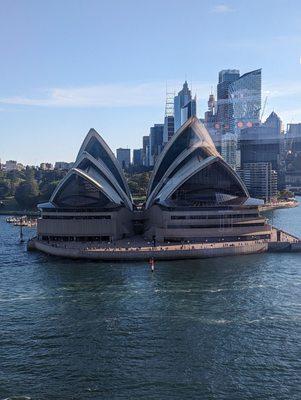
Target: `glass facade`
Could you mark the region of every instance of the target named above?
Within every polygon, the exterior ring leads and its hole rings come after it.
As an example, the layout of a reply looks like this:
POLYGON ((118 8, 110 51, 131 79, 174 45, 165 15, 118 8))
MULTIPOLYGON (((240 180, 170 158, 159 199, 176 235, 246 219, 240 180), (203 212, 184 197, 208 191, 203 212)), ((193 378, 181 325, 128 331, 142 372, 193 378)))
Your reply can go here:
POLYGON ((260 121, 261 99, 261 69, 252 71, 243 75, 229 85, 229 96, 232 106, 233 113, 230 122, 230 130, 234 133, 239 134, 241 129, 245 127, 251 127, 260 121))

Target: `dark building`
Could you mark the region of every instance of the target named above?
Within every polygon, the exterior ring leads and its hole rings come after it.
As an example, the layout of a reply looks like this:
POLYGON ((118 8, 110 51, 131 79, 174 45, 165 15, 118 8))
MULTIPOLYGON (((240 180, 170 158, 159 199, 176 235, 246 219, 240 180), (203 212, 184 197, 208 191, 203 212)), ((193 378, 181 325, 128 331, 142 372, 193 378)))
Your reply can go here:
POLYGON ((148 155, 149 151, 149 136, 143 136, 142 140, 143 144, 142 155, 142 161, 144 166, 149 166, 149 159, 148 155))
POLYGON ((149 143, 149 166, 153 166, 162 150, 163 146, 163 138, 164 124, 154 124, 154 126, 150 128, 149 143))
MULTIPOLYGON (((258 163, 271 165, 267 167, 273 171, 273 184, 276 176, 278 181, 278 190, 283 189, 284 185, 284 170, 282 162, 282 158, 283 136, 281 132, 281 128, 282 124, 280 119, 276 113, 272 113, 267 119, 265 123, 260 125, 259 124, 249 128, 242 129, 240 133, 240 144, 241 166, 242 171, 246 169, 246 164, 252 164, 252 169, 256 170, 254 164, 258 163)), ((269 193, 268 197, 274 196, 273 190, 271 188, 271 196, 269 193)), ((262 172, 262 167, 258 167, 262 172)), ((250 188, 251 193, 255 196, 252 192, 250 188)), ((268 191, 264 189, 266 193, 268 191)))
POLYGON ((174 133, 174 116, 172 115, 166 115, 164 121, 164 129, 163 138, 163 142, 166 143, 170 140, 174 133))
POLYGON ((138 167, 143 165, 143 149, 134 149, 133 152, 133 163, 134 167, 138 167))
POLYGON ((252 163, 245 163, 243 169, 240 174, 251 196, 269 201, 277 196, 277 171, 273 170, 270 162, 256 162, 252 163))

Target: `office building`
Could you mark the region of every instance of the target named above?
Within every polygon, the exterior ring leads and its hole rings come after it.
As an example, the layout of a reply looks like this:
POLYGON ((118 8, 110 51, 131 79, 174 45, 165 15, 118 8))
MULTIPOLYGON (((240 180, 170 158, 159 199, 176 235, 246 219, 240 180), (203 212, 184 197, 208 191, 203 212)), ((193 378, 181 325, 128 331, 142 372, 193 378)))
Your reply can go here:
POLYGON ((119 147, 116 151, 117 159, 119 162, 122 168, 125 169, 129 168, 131 159, 131 153, 130 149, 120 148, 119 147))
POLYGON ((192 116, 195 116, 197 112, 196 105, 196 98, 192 98, 191 92, 188 86, 187 80, 185 81, 182 90, 174 98, 174 131, 176 132, 183 124, 188 119, 192 116))
POLYGON ((292 123, 287 126, 286 140, 285 138, 286 145, 285 146, 286 150, 285 165, 286 169, 285 180, 287 187, 292 188, 296 188, 299 193, 301 186, 301 123, 292 123))
POLYGON ((261 68, 244 74, 229 84, 228 93, 231 104, 231 114, 229 118, 230 130, 239 136, 241 129, 254 126, 260 122, 261 98, 261 68))
POLYGON ((277 196, 278 191, 277 186, 277 172, 272 169, 272 164, 269 162, 255 162, 251 163, 245 163, 240 173, 243 180, 251 195, 255 197, 264 199, 265 201, 269 201, 277 196))
POLYGON ((243 128, 240 133, 241 167, 246 163, 263 162, 270 162, 273 170, 279 171, 281 163, 281 149, 283 138, 281 131, 281 119, 274 113, 272 114, 267 119, 265 123, 255 125, 249 128, 243 128), (272 120, 278 123, 271 123, 272 120))
POLYGON ((73 164, 71 161, 71 163, 60 161, 56 162, 55 161, 54 169, 59 170, 70 170, 72 168, 73 164))
POLYGON ((240 162, 239 153, 237 149, 237 137, 235 134, 228 132, 229 133, 222 134, 221 137, 221 154, 224 160, 235 170, 236 170, 236 168, 240 166, 240 162))
POLYGON ((149 159, 148 166, 153 166, 155 163, 157 159, 163 148, 163 138, 164 124, 154 124, 154 126, 150 128, 149 143, 149 155, 148 153, 149 159))
POLYGON ((133 152, 133 166, 135 167, 139 167, 143 165, 143 149, 134 149, 133 152))
POLYGON ((216 122, 216 127, 222 131, 223 133, 231 131, 233 134, 233 130, 231 130, 231 126, 233 113, 233 109, 230 96, 229 89, 231 83, 239 79, 240 75, 239 71, 234 69, 223 70, 219 72, 217 88, 217 99, 216 122))

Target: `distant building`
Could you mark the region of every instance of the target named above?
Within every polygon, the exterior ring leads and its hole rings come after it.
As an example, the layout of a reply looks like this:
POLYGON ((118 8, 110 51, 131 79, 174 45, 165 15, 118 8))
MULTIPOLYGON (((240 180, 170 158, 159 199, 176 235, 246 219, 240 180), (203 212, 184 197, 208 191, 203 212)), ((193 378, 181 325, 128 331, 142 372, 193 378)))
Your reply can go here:
POLYGON ((23 164, 16 162, 18 161, 13 160, 10 160, 6 161, 4 168, 6 172, 15 171, 20 171, 25 169, 25 166, 23 164))
POLYGON ((68 170, 72 168, 74 163, 71 162, 71 163, 60 161, 59 162, 55 162, 54 169, 59 170, 68 170))
POLYGON ((277 172, 278 186, 279 191, 285 187, 284 168, 282 158, 283 135, 282 135, 279 121, 281 121, 275 113, 269 116, 265 123, 248 128, 242 129, 240 133, 240 146, 241 168, 245 170, 245 164, 252 163, 271 163, 271 169, 277 172), (279 120, 277 124, 271 123, 272 119, 276 123, 276 115, 279 120))
POLYGON ((235 171, 238 166, 240 166, 238 157, 237 144, 237 136, 234 134, 229 132, 227 133, 222 135, 221 138, 221 154, 225 161, 226 161, 235 171))
POLYGON ((246 186, 249 191, 251 196, 264 199, 268 201, 277 196, 277 173, 272 167, 271 163, 267 162, 255 162, 253 163, 245 163, 243 168, 240 173, 241 176, 246 186))
POLYGON ((133 165, 136 167, 142 166, 143 164, 143 149, 134 149, 133 152, 133 165))
POLYGON ((142 148, 143 153, 142 154, 142 158, 143 166, 149 166, 149 136, 143 136, 142 140, 143 144, 143 150, 142 148))
POLYGON ((166 96, 165 116, 164 120, 163 143, 164 145, 170 140, 174 133, 175 132, 174 127, 174 93, 167 93, 166 96))
POLYGON ((53 170, 53 165, 50 163, 41 163, 40 165, 40 169, 45 171, 46 170, 53 170))
POLYGON ((128 168, 129 168, 130 164, 131 156, 130 149, 120 148, 116 149, 117 159, 118 160, 123 169, 128 168))
POLYGON ((153 166, 155 163, 157 159, 163 148, 163 138, 164 124, 154 124, 154 126, 150 128, 149 143, 149 166, 153 166))
POLYGON ((174 131, 176 132, 191 116, 195 116, 197 112, 196 107, 196 98, 193 99, 187 81, 185 81, 182 89, 174 98, 174 131))
POLYGON ((239 70, 231 69, 233 70, 227 69, 229 70, 223 70, 219 72, 217 88, 217 103, 216 120, 217 126, 222 132, 226 132, 231 131, 231 125, 233 113, 233 108, 230 97, 230 85, 235 81, 239 79, 240 75, 239 70))
POLYGON ((241 160, 241 167, 244 163, 263 162, 270 162, 273 169, 278 171, 280 167, 281 155, 281 146, 282 136, 280 130, 268 124, 263 124, 247 128, 241 130, 240 140, 241 160))
POLYGON ((299 192, 301 185, 301 123, 297 123, 293 124, 288 124, 285 142, 286 142, 285 149, 286 147, 285 168, 286 166, 285 182, 288 187, 297 187, 299 192))
POLYGON ((229 96, 232 108, 229 122, 230 124, 230 130, 238 135, 240 134, 241 129, 251 127, 259 123, 260 121, 261 99, 261 69, 260 69, 246 73, 229 85, 229 96))

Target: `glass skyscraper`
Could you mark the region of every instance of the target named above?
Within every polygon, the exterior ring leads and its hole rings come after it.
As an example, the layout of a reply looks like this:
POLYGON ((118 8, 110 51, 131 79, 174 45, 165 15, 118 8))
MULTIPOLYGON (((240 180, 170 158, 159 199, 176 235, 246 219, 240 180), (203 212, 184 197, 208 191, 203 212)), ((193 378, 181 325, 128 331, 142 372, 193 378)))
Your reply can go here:
POLYGON ((250 127, 260 122, 261 98, 261 68, 247 73, 243 75, 238 79, 232 82, 229 86, 229 96, 232 108, 232 115, 230 119, 230 130, 234 133, 239 134, 241 129, 250 127))
POLYGON ((178 94, 178 95, 174 97, 174 132, 176 132, 186 121, 188 119, 192 116, 196 116, 196 98, 192 98, 191 92, 188 86, 187 80, 185 81, 182 90, 178 94))

